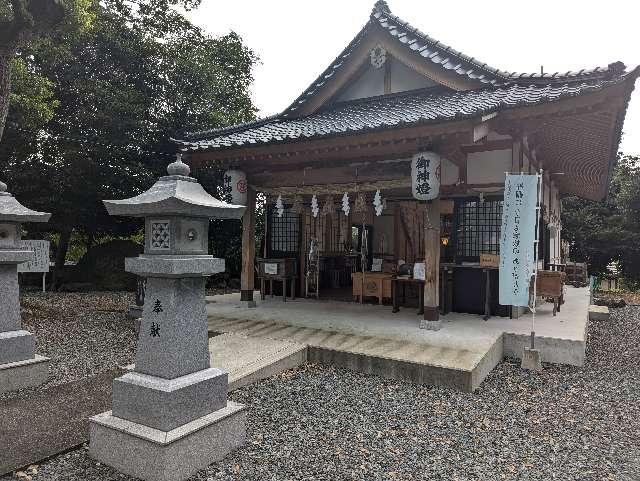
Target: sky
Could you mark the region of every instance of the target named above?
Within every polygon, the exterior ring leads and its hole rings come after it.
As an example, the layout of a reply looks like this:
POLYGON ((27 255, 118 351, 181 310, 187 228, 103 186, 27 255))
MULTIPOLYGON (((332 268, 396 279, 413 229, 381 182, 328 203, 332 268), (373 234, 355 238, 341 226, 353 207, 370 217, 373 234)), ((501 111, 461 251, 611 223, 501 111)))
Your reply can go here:
MULTIPOLYGON (((629 70, 640 64, 640 3, 635 0, 609 0, 605 2, 588 0, 537 0, 533 2, 496 0, 479 1, 387 0, 392 13, 439 41, 501 70, 529 72, 539 72, 542 65, 545 72, 576 70, 607 65, 615 61, 623 61, 629 70)), ((202 0, 201 7, 187 14, 189 18, 211 35, 218 36, 234 30, 261 60, 254 69, 254 82, 251 95, 261 117, 282 112, 336 58, 367 21, 375 0, 202 0)), ((620 149, 627 154, 640 154, 640 81, 638 81, 627 112, 620 149)))

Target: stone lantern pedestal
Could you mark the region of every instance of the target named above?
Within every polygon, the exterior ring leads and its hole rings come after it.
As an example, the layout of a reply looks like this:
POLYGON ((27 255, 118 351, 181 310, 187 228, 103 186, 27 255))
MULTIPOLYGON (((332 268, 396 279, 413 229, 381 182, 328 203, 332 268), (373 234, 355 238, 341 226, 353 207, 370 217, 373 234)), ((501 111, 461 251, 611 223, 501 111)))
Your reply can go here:
POLYGON ((33 211, 21 205, 7 190, 6 184, 0 182, 0 298, 3 304, 0 313, 0 393, 16 390, 41 384, 47 379, 48 373, 49 359, 35 354, 35 340, 31 333, 23 329, 21 323, 17 266, 34 258, 34 251, 23 249, 20 244, 21 236, 21 222, 47 222, 51 214, 33 211))
POLYGON ((90 455, 122 472, 146 480, 181 480, 224 456, 244 443, 246 414, 244 406, 227 400, 228 373, 210 366, 205 298, 206 277, 224 270, 224 261, 208 255, 208 227, 210 218, 241 218, 244 208, 224 203, 208 195, 196 180, 188 176, 189 168, 179 160, 168 167, 169 176, 163 177, 148 191, 136 197, 121 201, 104 201, 110 215, 145 217, 145 251, 139 257, 126 259, 126 271, 147 278, 145 299, 138 339, 134 371, 114 380, 112 410, 90 419, 90 455))

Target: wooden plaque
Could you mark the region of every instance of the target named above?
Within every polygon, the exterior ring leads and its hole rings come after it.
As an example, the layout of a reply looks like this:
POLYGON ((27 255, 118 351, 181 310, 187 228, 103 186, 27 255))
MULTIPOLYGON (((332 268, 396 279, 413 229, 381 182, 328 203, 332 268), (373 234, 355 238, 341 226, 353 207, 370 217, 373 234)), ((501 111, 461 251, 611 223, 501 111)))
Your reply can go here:
POLYGON ((495 268, 499 267, 500 260, 500 256, 495 254, 481 253, 480 256, 480 266, 483 267, 495 267, 495 268))

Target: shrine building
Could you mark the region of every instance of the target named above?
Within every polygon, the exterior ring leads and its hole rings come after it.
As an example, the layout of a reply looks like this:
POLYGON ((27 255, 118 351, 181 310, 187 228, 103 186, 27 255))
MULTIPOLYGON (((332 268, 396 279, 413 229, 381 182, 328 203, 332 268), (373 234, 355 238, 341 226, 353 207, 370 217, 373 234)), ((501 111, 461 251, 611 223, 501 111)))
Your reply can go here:
POLYGON ((394 15, 385 1, 377 1, 364 27, 328 67, 280 114, 232 127, 186 134, 178 143, 192 169, 223 169, 231 196, 239 194, 247 207, 243 220, 241 299, 247 303, 258 302, 257 287, 269 296, 273 283, 279 296, 309 298, 308 303, 326 300, 368 303, 387 310, 390 323, 396 310, 419 307, 415 322, 436 321, 449 313, 469 313, 481 318, 516 318, 524 311, 499 304, 497 259, 500 254, 500 236, 505 173, 542 173, 542 206, 539 227, 539 270, 551 272, 562 270, 568 255, 562 236, 562 196, 576 195, 589 200, 605 199, 616 158, 625 113, 640 67, 628 70, 622 62, 569 72, 522 73, 499 70, 443 44, 394 15), (440 190, 437 198, 429 201, 417 200, 412 193, 412 161, 421 153, 439 158, 436 184, 424 188, 440 190), (255 244, 256 201, 265 203, 265 238, 255 244))

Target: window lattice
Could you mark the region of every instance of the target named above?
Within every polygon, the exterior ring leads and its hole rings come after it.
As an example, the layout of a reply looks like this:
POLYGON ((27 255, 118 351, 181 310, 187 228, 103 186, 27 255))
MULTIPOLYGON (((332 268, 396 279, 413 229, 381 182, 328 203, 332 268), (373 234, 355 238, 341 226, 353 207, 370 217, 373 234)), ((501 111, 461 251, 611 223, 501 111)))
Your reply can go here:
POLYGON ((299 246, 300 229, 299 214, 293 212, 289 209, 285 209, 282 217, 278 217, 276 209, 271 211, 270 228, 270 249, 273 254, 278 254, 297 253, 299 246))
POLYGON ((503 200, 486 200, 482 202, 475 200, 465 200, 457 204, 457 219, 458 225, 457 248, 457 255, 464 258, 477 258, 483 253, 499 254, 500 233, 501 229, 503 200))
POLYGON ((151 248, 156 249, 170 249, 170 234, 169 221, 161 221, 157 222, 151 222, 151 248))

